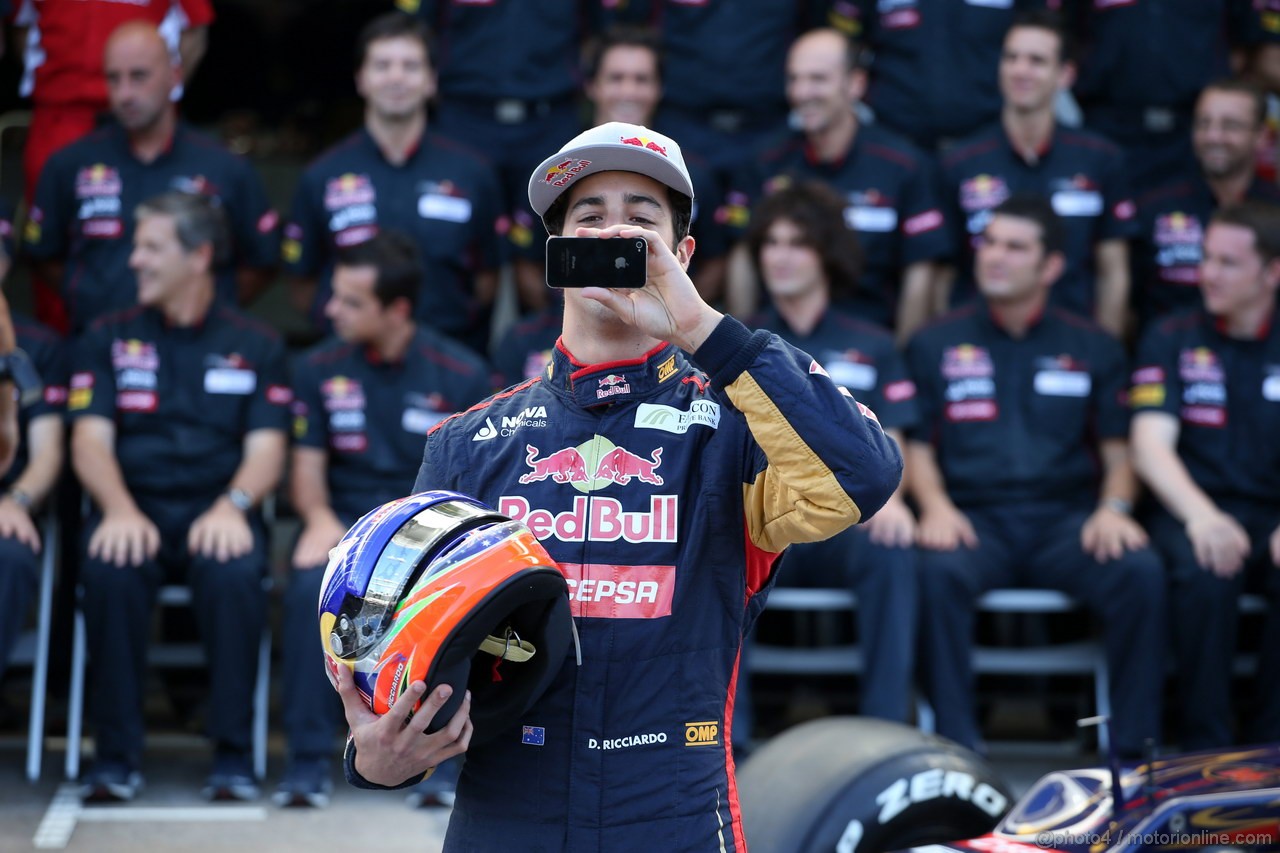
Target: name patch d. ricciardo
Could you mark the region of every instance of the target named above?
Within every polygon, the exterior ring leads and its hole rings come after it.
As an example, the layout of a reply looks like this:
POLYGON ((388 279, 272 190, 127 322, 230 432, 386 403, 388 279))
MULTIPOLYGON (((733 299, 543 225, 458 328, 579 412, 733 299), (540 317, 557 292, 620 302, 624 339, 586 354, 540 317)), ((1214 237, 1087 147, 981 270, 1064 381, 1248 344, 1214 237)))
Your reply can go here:
POLYGON ((669 738, 665 732, 652 732, 600 740, 596 738, 587 738, 588 749, 611 750, 658 744, 665 744, 669 738))

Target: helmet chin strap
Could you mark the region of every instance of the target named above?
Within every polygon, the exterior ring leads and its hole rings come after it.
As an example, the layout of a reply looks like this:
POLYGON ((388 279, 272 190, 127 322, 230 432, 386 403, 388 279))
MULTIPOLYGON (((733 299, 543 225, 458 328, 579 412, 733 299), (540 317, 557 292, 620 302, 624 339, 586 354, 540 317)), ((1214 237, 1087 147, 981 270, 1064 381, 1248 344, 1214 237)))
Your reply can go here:
MULTIPOLYGON (((480 645, 479 650, 502 660, 509 660, 517 663, 529 661, 536 653, 536 647, 531 642, 521 639, 512 626, 507 626, 502 637, 487 635, 480 645)), ((570 623, 574 643, 577 665, 581 666, 582 662, 580 642, 575 622, 571 619, 570 623)))
POLYGON ((509 626, 505 629, 504 636, 500 638, 490 634, 481 642, 479 650, 487 653, 497 658, 518 663, 530 660, 536 654, 536 648, 531 642, 521 639, 514 629, 509 626))

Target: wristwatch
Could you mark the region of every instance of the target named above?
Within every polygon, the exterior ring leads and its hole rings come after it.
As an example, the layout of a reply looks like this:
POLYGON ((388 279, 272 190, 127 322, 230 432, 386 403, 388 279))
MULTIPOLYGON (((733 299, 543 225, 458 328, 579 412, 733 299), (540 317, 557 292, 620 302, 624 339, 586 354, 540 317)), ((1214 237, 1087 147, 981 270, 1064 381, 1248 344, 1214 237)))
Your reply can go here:
POLYGON ((0 381, 12 381, 18 390, 20 405, 26 406, 38 400, 43 391, 41 378, 30 358, 24 350, 16 348, 11 352, 0 355, 0 381))
POLYGON ((254 502, 252 495, 246 490, 239 488, 231 488, 226 493, 228 500, 234 507, 242 512, 247 512, 252 509, 254 502))
POLYGON ((1101 506, 1121 515, 1131 515, 1133 510, 1133 506, 1131 502, 1119 497, 1108 497, 1101 502, 1101 506))

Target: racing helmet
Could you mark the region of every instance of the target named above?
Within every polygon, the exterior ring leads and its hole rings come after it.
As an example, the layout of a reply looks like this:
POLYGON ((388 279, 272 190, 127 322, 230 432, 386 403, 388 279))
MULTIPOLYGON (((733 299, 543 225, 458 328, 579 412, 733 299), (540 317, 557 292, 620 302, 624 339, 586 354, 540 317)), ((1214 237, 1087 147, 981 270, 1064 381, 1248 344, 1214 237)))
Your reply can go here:
POLYGON ((336 687, 337 666, 351 668, 360 694, 376 714, 384 714, 413 681, 426 681, 428 692, 447 682, 454 692, 425 731, 434 732, 448 723, 462 702, 466 688, 472 691, 473 744, 490 738, 515 721, 545 691, 564 662, 574 633, 565 580, 555 563, 527 527, 460 493, 428 491, 389 502, 362 516, 330 553, 319 600, 319 626, 327 674, 336 687))

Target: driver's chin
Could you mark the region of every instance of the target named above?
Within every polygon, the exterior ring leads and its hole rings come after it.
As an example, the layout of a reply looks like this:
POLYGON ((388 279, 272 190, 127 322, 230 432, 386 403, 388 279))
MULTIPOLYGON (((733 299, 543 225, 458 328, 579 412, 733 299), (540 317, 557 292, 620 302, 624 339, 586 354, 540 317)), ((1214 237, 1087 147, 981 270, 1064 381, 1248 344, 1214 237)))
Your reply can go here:
POLYGON ((573 306, 572 310, 577 311, 599 328, 621 327, 626 326, 614 311, 605 305, 581 295, 581 291, 577 289, 565 289, 566 308, 573 306))

